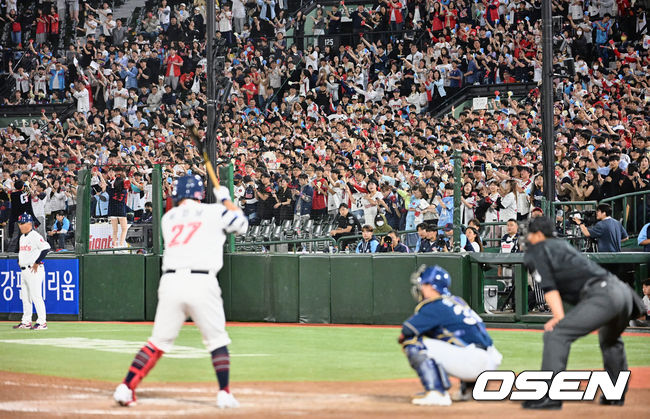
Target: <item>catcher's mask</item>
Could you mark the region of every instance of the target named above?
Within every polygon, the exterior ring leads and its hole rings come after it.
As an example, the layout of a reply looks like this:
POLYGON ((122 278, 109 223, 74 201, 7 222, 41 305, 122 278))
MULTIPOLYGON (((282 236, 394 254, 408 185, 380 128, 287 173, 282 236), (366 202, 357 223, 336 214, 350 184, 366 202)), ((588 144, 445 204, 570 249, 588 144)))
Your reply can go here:
POLYGON ((436 265, 432 267, 428 267, 423 264, 411 276, 411 284, 412 282, 411 293, 416 301, 421 301, 423 298, 421 290, 421 285, 430 285, 442 295, 450 295, 449 287, 451 278, 448 272, 440 266, 436 265))

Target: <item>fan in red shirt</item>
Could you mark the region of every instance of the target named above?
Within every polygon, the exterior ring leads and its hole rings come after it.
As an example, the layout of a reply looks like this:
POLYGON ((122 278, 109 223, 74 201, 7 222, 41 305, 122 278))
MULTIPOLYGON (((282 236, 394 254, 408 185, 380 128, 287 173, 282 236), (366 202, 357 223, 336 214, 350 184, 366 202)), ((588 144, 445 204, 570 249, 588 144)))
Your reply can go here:
POLYGON ((48 18, 44 15, 42 10, 38 8, 36 19, 36 44, 40 46, 41 45, 46 42, 48 31, 47 24, 48 26, 48 18))
POLYGON ((170 48, 168 56, 166 62, 167 67, 165 75, 165 81, 166 85, 171 85, 173 90, 176 90, 181 72, 181 67, 183 64, 183 60, 180 56, 176 54, 176 48, 170 48))
POLYGON ((56 10, 53 6, 50 13, 47 17, 49 29, 49 36, 51 45, 58 45, 59 36, 60 28, 60 19, 56 10))
POLYGON ((241 88, 246 95, 246 101, 247 105, 250 104, 251 100, 255 99, 258 93, 258 87, 252 82, 250 77, 246 75, 245 79, 245 83, 241 88))
POLYGON ((324 218, 327 214, 327 190, 328 192, 327 181, 323 177, 324 168, 318 166, 315 171, 316 173, 316 177, 313 182, 314 189, 313 192, 311 218, 317 220, 324 218))
MULTIPOLYGON (((445 7, 443 10, 442 14, 444 17, 444 27, 447 28, 452 29, 456 27, 458 14, 458 10, 456 9, 445 7)), ((453 6, 453 4, 450 5, 453 6)))

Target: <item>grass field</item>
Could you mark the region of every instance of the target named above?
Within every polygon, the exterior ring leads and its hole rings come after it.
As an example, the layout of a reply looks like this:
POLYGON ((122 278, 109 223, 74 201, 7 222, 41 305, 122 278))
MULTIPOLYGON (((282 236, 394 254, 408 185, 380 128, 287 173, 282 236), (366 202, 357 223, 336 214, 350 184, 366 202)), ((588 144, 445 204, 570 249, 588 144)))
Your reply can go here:
MULTIPOLYGON (((358 381, 415 378, 395 340, 399 332, 397 328, 336 327, 240 325, 233 323, 227 328, 233 342, 230 349, 233 356, 231 362, 232 380, 240 382, 265 381, 358 381)), ((149 336, 151 325, 120 323, 76 323, 56 322, 48 323, 50 330, 37 332, 11 329, 12 323, 0 322, 0 370, 118 382, 122 379, 134 355, 149 336)), ((175 344, 180 347, 163 358, 147 378, 146 382, 198 382, 216 380, 209 358, 203 347, 200 334, 193 325, 185 325, 175 344)), ((501 368, 517 371, 540 368, 542 337, 540 332, 492 330, 491 335, 504 358, 501 368)), ((576 342, 573 346, 568 367, 572 369, 602 369, 602 363, 596 335, 590 335, 576 342)), ((624 336, 630 366, 650 366, 650 336, 624 336)))

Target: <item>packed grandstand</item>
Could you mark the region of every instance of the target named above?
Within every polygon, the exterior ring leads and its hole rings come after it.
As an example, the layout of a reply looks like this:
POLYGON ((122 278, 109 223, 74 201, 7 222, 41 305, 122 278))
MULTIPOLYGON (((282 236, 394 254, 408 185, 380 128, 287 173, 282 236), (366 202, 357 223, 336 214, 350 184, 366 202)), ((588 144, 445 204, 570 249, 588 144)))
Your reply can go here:
MULTIPOLYGON (((446 230, 453 221, 453 182, 462 183, 461 223, 466 226, 473 218, 485 223, 527 219, 535 208, 542 207, 540 87, 541 73, 541 2, 502 0, 455 1, 403 0, 298 3, 286 0, 218 1, 216 36, 226 58, 225 73, 233 82, 217 134, 217 159, 235 164, 235 197, 253 225, 262 224, 251 236, 253 241, 266 224, 270 238, 273 223, 289 236, 308 224, 326 236, 338 227, 330 223, 343 203, 362 225, 412 232, 424 221, 446 230), (462 179, 453 177, 454 152, 462 159, 462 179), (473 90, 483 88, 482 100, 472 102, 473 90)), ((0 132, 2 159, 2 223, 11 219, 10 195, 21 178, 38 198, 46 195, 45 216, 64 210, 73 219, 77 171, 93 167, 93 216, 102 217, 101 174, 111 167, 126 167, 129 208, 142 217, 153 164, 162 163, 164 198, 170 195, 174 177, 189 173, 205 175, 201 157, 189 138, 187 127, 197 120, 203 129, 206 122, 206 0, 128 1, 137 5, 130 15, 118 19, 113 13, 127 6, 123 1, 3 1, 0 20, 2 85, 0 110, 49 108, 29 123, 12 123, 0 132)), ((598 201, 627 193, 648 190, 650 182, 649 91, 650 40, 646 2, 625 0, 553 1, 554 55, 554 115, 557 200, 564 201, 598 201)), ((642 227, 648 207, 645 200, 633 203, 635 215, 627 217, 629 230, 642 227)))

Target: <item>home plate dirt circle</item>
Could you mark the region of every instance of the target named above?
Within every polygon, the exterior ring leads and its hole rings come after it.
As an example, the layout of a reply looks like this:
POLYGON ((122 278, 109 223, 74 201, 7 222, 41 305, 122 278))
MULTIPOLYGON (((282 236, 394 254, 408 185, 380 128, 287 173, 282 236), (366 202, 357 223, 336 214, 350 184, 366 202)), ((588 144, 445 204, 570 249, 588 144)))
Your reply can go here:
MULTIPOLYGON (((548 412, 529 412, 521 409, 520 404, 512 402, 474 402, 456 403, 449 407, 419 407, 410 404, 410 396, 421 389, 417 379, 362 382, 275 382, 233 383, 232 389, 242 406, 238 409, 221 410, 216 407, 217 383, 142 383, 137 392, 138 404, 128 408, 118 406, 112 399, 115 383, 14 373, 0 372, 0 418, 47 418, 51 417, 74 418, 126 417, 168 418, 179 417, 201 418, 206 417, 263 418, 298 417, 323 418, 429 418, 434 415, 474 418, 479 417, 547 417, 548 412)), ((644 417, 647 412, 646 405, 650 395, 650 386, 638 377, 644 385, 632 384, 624 407, 605 407, 592 402, 566 403, 562 411, 554 412, 553 416, 562 418, 595 417, 644 417)), ((455 381, 452 392, 459 386, 455 381)))

